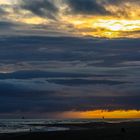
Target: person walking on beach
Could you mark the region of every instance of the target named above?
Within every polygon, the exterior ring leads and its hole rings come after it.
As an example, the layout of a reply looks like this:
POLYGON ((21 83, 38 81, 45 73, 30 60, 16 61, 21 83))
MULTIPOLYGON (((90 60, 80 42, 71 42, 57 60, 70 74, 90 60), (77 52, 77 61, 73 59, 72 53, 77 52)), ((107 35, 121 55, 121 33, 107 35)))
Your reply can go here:
POLYGON ((126 139, 125 138, 126 133, 126 129, 125 128, 121 128, 121 134, 122 140, 126 139))

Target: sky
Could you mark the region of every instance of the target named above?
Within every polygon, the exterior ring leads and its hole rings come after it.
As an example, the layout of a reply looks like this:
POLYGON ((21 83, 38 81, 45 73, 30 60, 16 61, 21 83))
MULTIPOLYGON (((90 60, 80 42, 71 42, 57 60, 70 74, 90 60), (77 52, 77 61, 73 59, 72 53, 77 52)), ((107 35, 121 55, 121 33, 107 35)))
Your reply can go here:
POLYGON ((140 0, 51 0, 0 0, 0 103, 0 118, 20 118, 24 116, 28 118, 102 118, 102 116, 110 118, 140 118, 140 45, 140 0))

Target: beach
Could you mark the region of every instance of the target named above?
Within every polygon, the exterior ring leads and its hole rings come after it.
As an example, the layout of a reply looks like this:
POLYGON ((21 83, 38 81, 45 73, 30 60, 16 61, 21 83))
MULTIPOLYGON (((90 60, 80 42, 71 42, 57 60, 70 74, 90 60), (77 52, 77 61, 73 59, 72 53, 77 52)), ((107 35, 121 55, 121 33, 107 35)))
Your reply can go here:
POLYGON ((14 133, 0 134, 0 140, 139 140, 140 138, 140 122, 130 122, 112 123, 100 122, 97 122, 93 123, 85 123, 81 124, 77 123, 65 124, 49 124, 48 127, 60 127, 71 128, 68 130, 61 131, 35 132, 28 132, 14 133))

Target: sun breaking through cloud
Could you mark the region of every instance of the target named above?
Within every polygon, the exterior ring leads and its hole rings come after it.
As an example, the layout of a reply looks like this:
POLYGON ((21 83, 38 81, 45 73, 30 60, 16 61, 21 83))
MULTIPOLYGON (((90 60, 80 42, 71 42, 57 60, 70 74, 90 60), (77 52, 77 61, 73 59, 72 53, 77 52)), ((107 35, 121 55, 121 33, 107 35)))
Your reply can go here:
POLYGON ((15 116, 27 114, 28 117, 41 116, 40 115, 48 117, 53 114, 51 117, 56 117, 55 113, 59 112, 58 116, 66 118, 70 117, 81 118, 100 118, 104 116, 108 118, 129 118, 140 117, 140 46, 140 0, 0 0, 0 103, 0 115, 11 115, 15 116))
POLYGON ((17 34, 21 31, 24 30, 24 34, 28 34, 30 30, 30 34, 43 35, 55 35, 56 31, 60 37, 62 35, 73 36, 84 36, 112 38, 140 38, 140 5, 139 1, 135 0, 134 1, 128 0, 121 0, 117 1, 107 0, 52 0, 30 0, 32 1, 24 0, 13 0, 15 1, 8 0, 4 1, 0 0, 0 12, 4 13, 1 15, 1 19, 0 23, 5 22, 11 23, 12 25, 10 29, 13 34, 17 34))

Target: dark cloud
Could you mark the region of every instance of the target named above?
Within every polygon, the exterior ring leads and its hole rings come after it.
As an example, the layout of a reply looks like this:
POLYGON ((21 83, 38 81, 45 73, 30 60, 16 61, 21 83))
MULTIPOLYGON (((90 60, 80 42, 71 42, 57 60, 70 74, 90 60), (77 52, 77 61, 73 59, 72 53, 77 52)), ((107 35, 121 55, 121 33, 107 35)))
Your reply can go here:
POLYGON ((68 79, 70 80, 66 79, 57 79, 47 80, 48 82, 53 83, 65 85, 72 86, 87 85, 118 85, 128 83, 126 82, 117 81, 105 80, 98 80, 84 79, 78 79, 74 78, 76 79, 68 79))
POLYGON ((0 8, 0 14, 6 14, 5 10, 1 7, 0 8))
POLYGON ((6 28, 10 29, 19 25, 8 21, 0 21, 0 29, 3 30, 8 29, 6 28))
MULTIPOLYGON (((0 73, 0 79, 26 79, 41 78, 57 78, 55 77, 62 78, 68 77, 72 78, 85 77, 89 77, 94 76, 91 74, 85 74, 75 73, 57 72, 41 71, 37 70, 39 71, 35 70, 22 70, 24 71, 19 71, 8 73, 0 73)), ((99 76, 101 77, 105 75, 94 75, 96 76, 98 77, 99 76)))
POLYGON ((29 0, 31 1, 27 0, 22 0, 21 5, 22 8, 30 11, 34 14, 42 17, 47 17, 51 19, 56 19, 56 16, 58 12, 58 7, 57 9, 56 5, 54 5, 53 1, 47 0, 29 0))
POLYGON ((138 4, 139 2, 139 0, 132 0, 134 1, 130 0, 116 0, 118 1, 110 0, 103 0, 103 2, 107 2, 108 4, 112 4, 116 5, 119 4, 119 5, 123 3, 124 4, 125 3, 129 3, 127 2, 132 3, 138 4))
POLYGON ((17 88, 15 91, 15 88, 10 87, 10 85, 6 84, 8 85, 0 85, 0 91, 2 88, 5 93, 5 94, 0 95, 0 103, 1 101, 0 112, 3 113, 14 113, 18 111, 22 113, 27 112, 35 113, 33 112, 43 113, 48 112, 46 113, 54 112, 73 111, 71 110, 79 111, 83 111, 101 109, 111 110, 120 109, 128 110, 131 109, 135 109, 140 110, 140 104, 139 99, 140 101, 140 96, 113 96, 106 96, 108 97, 102 96, 95 96, 89 97, 91 96, 77 97, 69 97, 57 96, 57 94, 56 93, 52 91, 40 92, 39 91, 23 90, 23 88, 17 88), (9 89, 5 88, 9 87, 9 89))
POLYGON ((0 113, 13 113, 18 111, 22 112, 51 112, 64 111, 77 110, 110 109, 108 110, 119 109, 140 109, 140 104, 139 103, 140 97, 139 93, 140 87, 139 85, 140 81, 140 73, 139 69, 140 59, 140 51, 139 47, 140 41, 139 39, 112 39, 85 38, 63 37, 57 37, 21 36, 23 37, 17 36, 13 37, 0 37, 0 100, 1 104, 0 109, 0 113))
POLYGON ((84 14, 95 15, 93 14, 98 15, 106 15, 111 14, 104 8, 105 7, 101 5, 95 0, 67 0, 68 2, 69 7, 70 5, 71 11, 72 12, 76 14, 84 14))
MULTIPOLYGON (((69 14, 73 13, 76 14, 88 14, 103 15, 107 15, 111 13, 105 9, 103 5, 99 4, 98 1, 94 0, 75 0, 65 0, 67 1, 63 1, 63 3, 59 1, 60 6, 61 5, 65 3, 67 5, 68 5, 71 10, 70 9, 69 14)), ((47 0, 32 0, 30 1, 26 0, 22 0, 21 5, 22 8, 30 11, 35 14, 39 16, 46 17, 50 17, 48 18, 55 19, 57 16, 58 11, 59 13, 59 7, 55 6, 57 5, 56 1, 52 0, 53 1, 47 0)))

